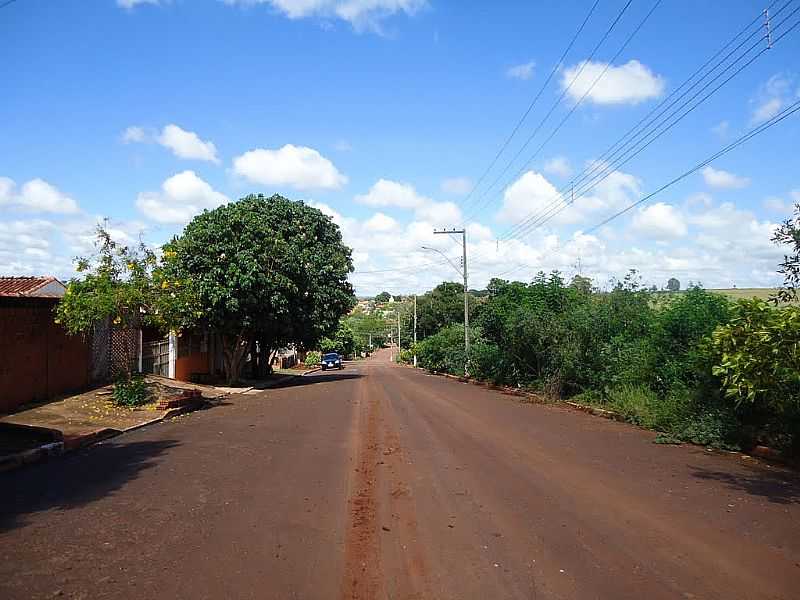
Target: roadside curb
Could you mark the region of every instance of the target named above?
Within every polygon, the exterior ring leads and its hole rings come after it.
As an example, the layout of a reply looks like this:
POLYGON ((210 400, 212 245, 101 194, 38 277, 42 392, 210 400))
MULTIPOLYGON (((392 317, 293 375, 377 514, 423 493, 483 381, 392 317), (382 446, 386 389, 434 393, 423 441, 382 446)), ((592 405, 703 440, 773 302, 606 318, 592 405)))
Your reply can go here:
POLYGON ((318 371, 321 371, 321 367, 316 367, 309 370, 305 371, 297 376, 301 377, 318 371))
POLYGON ((138 424, 123 429, 103 428, 79 435, 65 436, 58 430, 51 430, 61 437, 61 441, 51 442, 29 450, 0 457, 0 473, 46 460, 50 458, 92 446, 98 443, 147 426, 170 419, 178 415, 194 411, 210 404, 207 399, 202 398, 197 402, 191 403, 178 407, 166 410, 164 414, 138 424))
MULTIPOLYGON (((504 394, 520 398, 525 398, 524 402, 528 403, 545 404, 553 404, 540 394, 508 386, 502 386, 476 379, 463 376, 458 376, 447 373, 442 373, 434 371, 425 371, 432 375, 441 376, 462 383, 473 385, 504 394)), ((415 368, 409 365, 409 368, 415 368)))
POLYGON ((42 461, 52 456, 56 456, 62 454, 65 450, 64 442, 52 442, 29 450, 5 456, 0 459, 0 472, 9 471, 27 464, 31 464, 42 461))

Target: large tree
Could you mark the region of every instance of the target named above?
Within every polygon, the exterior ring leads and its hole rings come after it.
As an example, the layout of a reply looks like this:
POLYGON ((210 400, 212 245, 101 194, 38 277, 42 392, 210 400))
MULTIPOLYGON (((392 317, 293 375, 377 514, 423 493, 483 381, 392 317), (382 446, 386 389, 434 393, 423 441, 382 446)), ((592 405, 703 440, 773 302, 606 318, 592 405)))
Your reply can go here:
POLYGON ((260 364, 268 364, 270 353, 290 342, 307 348, 316 346, 320 339, 335 332, 340 318, 348 312, 355 302, 354 291, 347 278, 352 269, 351 249, 343 244, 340 230, 330 218, 317 209, 281 196, 251 195, 197 216, 186 227, 183 233, 165 246, 165 254, 173 258, 168 264, 177 280, 191 280, 197 297, 199 321, 222 337, 226 378, 230 383, 237 379, 248 351, 259 354, 260 364))

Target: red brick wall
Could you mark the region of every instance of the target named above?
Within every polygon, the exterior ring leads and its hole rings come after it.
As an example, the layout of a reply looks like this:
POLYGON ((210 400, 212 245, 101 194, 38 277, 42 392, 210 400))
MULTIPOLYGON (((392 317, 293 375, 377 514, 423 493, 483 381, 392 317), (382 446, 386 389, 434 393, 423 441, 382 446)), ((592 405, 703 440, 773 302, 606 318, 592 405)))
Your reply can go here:
POLYGON ((56 301, 48 299, 30 299, 0 298, 0 412, 8 412, 27 402, 46 400, 67 392, 85 388, 88 382, 89 345, 79 336, 68 336, 63 328, 53 322, 53 310, 56 301))

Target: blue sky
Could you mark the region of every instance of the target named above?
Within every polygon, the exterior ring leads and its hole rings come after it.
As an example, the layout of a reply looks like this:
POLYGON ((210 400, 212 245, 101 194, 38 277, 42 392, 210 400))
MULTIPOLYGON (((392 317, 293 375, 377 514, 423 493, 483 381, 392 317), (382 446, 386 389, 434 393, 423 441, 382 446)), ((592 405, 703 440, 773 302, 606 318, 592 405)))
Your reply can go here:
MULTIPOLYGON (((800 114, 792 117, 589 236, 584 232, 800 99, 800 26, 788 34, 649 148, 578 197, 574 204, 542 227, 513 238, 503 232, 556 199, 556 194, 764 9, 764 4, 747 1, 702 2, 671 0, 660 3, 626 48, 607 64, 655 2, 633 0, 591 63, 579 69, 626 2, 602 0, 508 148, 479 188, 467 196, 543 83, 593 3, 506 2, 423 0, 90 0, 18 0, 0 10, 0 82, 0 274, 71 274, 71 257, 91 251, 92 224, 105 217, 119 239, 163 243, 198 211, 255 191, 306 200, 332 215, 354 250, 357 272, 352 277, 359 293, 422 291, 455 273, 420 247, 433 246, 455 257, 458 247, 431 229, 468 223, 472 284, 479 288, 493 275, 527 279, 539 269, 581 272, 601 284, 636 267, 647 282, 662 285, 670 275, 714 287, 775 285, 780 250, 769 243, 770 232, 800 198, 800 114), (489 187, 563 92, 564 100, 494 188, 489 187), (534 152, 580 99, 568 121, 534 158, 534 152)), ((772 5, 774 38, 800 20, 800 0, 782 0, 772 5)))

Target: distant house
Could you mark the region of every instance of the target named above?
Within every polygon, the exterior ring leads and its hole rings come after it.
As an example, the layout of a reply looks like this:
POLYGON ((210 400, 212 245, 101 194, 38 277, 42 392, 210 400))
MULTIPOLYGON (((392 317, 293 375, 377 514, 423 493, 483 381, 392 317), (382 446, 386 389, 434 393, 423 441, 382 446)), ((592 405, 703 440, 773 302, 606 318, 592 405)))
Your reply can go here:
POLYGON ((54 322, 53 310, 67 289, 56 277, 0 277, 0 375, 0 412, 8 412, 27 402, 47 400, 70 391, 82 389, 88 385, 89 345, 85 339, 79 336, 69 336, 64 328, 54 322))

